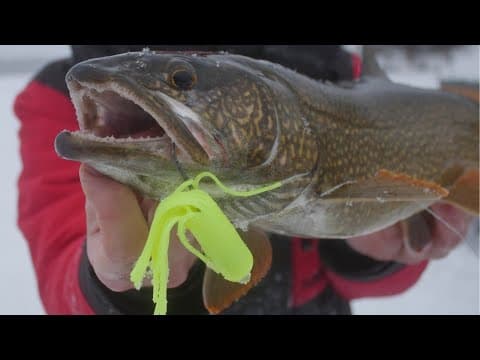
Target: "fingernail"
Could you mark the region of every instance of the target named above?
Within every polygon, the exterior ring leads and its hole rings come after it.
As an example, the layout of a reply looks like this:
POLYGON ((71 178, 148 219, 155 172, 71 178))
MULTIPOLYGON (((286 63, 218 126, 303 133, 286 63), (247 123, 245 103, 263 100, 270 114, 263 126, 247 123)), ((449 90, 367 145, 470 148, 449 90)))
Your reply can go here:
POLYGON ((431 241, 431 230, 428 214, 424 214, 420 213, 411 217, 408 221, 407 234, 408 238, 408 242, 411 249, 417 252, 421 252, 431 241))
POLYGON ((420 237, 416 236, 418 237, 410 237, 409 240, 409 244, 412 250, 416 251, 417 252, 421 252, 429 245, 431 245, 430 237, 420 237))

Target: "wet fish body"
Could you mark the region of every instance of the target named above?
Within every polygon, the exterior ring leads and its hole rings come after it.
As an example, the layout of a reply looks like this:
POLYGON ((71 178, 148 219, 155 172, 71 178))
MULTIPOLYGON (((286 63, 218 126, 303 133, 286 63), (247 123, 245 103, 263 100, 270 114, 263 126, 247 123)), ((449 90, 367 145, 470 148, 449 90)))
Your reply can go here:
POLYGON ((478 200, 473 203, 463 195, 454 198, 450 192, 461 179, 473 198, 478 192, 478 104, 456 95, 440 91, 419 89, 394 83, 385 78, 367 74, 356 83, 332 84, 314 80, 276 64, 232 54, 211 54, 157 53, 145 51, 90 60, 76 65, 67 75, 67 83, 76 108, 81 130, 77 132, 62 132, 56 139, 56 151, 65 158, 87 163, 103 173, 136 189, 148 197, 161 199, 170 193, 183 181, 182 172, 191 178, 201 171, 213 171, 229 188, 246 189, 278 181, 284 183, 280 189, 249 198, 233 198, 214 188, 206 187, 230 219, 240 228, 256 227, 268 232, 315 238, 346 238, 376 231, 409 217, 442 198, 478 214, 478 200))

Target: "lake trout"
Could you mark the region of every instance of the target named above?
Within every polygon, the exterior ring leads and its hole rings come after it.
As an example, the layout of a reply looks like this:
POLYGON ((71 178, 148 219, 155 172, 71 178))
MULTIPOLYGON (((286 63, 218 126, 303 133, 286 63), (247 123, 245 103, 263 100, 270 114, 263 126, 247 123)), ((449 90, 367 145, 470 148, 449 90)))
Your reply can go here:
MULTIPOLYGON (((369 234, 411 217, 441 199, 478 215, 479 103, 443 91, 419 89, 390 82, 371 56, 365 61, 364 74, 360 80, 335 84, 315 80, 277 64, 226 53, 168 53, 144 51, 88 60, 76 65, 67 73, 66 80, 77 114, 80 131, 64 131, 57 136, 55 143, 57 153, 64 158, 86 163, 99 171, 153 199, 162 200, 187 178, 192 178, 201 171, 210 171, 229 187, 240 191, 279 181, 283 185, 275 190, 246 198, 232 197, 207 184, 202 186, 218 203, 227 216, 241 231, 255 258, 254 274, 268 271, 270 250, 267 237, 258 231, 311 238, 345 238, 369 234)), ((253 276, 250 285, 226 284, 207 271, 204 290, 209 310, 216 313, 254 285, 262 275, 253 276), (226 292, 235 294, 224 300, 226 292)))

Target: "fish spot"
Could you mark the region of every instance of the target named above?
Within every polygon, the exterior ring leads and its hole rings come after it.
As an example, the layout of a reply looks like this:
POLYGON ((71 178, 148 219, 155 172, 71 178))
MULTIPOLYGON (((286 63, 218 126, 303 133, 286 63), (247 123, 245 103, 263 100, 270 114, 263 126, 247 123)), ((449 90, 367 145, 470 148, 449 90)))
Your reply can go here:
POLYGON ((279 162, 280 166, 285 166, 287 162, 287 155, 285 151, 284 150, 279 158, 279 162))
POLYGON ((236 145, 240 146, 242 144, 241 140, 242 140, 240 135, 238 132, 234 122, 230 122, 228 127, 229 127, 231 134, 234 140, 236 145))

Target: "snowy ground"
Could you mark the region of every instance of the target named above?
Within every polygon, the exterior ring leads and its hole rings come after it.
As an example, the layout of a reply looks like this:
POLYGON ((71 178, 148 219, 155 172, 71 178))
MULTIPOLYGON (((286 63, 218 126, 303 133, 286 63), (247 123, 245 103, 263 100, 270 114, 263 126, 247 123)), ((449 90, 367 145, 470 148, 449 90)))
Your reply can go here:
MULTIPOLYGON (((4 244, 0 257, 0 281, 3 290, 0 299, 0 314, 44 314, 38 294, 28 249, 22 235, 16 225, 17 180, 21 167, 18 151, 18 124, 12 111, 13 98, 25 85, 34 72, 50 59, 68 55, 69 51, 67 46, 0 46, 0 130, 0 163, 4 169, 0 178, 0 186, 2 197, 0 207, 0 231, 4 244)), ((472 229, 467 245, 460 246, 445 259, 432 262, 417 284, 404 294, 389 298, 356 300, 353 304, 353 309, 356 314, 479 314, 478 222, 472 229)), ((423 54, 412 57, 397 51, 384 52, 380 62, 393 80, 423 87, 437 87, 441 78, 478 79, 479 69, 479 53, 478 46, 460 48, 446 54, 441 52, 434 56, 423 54)))

